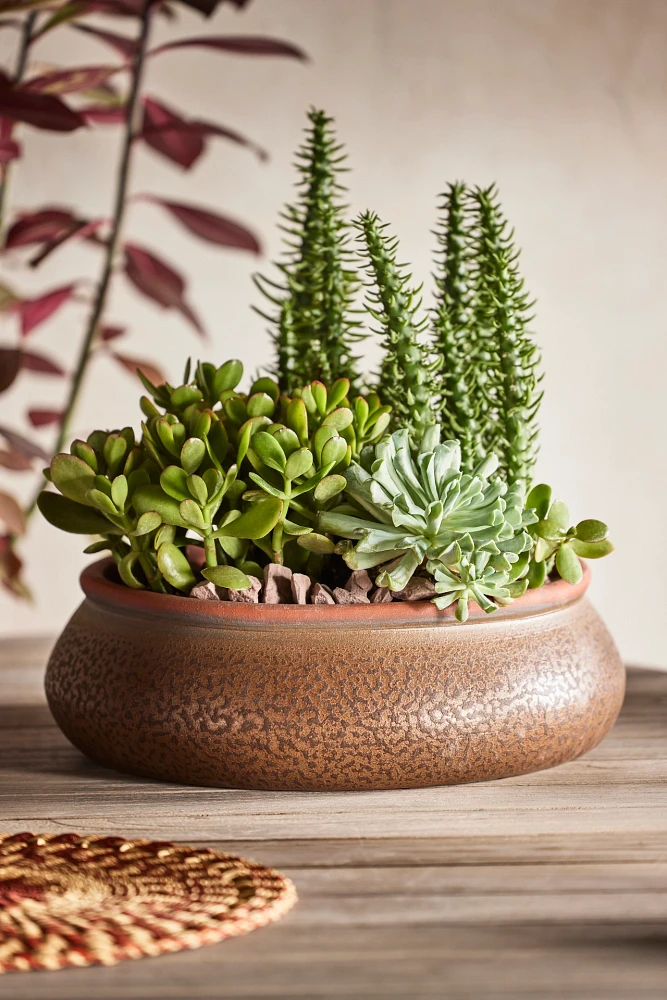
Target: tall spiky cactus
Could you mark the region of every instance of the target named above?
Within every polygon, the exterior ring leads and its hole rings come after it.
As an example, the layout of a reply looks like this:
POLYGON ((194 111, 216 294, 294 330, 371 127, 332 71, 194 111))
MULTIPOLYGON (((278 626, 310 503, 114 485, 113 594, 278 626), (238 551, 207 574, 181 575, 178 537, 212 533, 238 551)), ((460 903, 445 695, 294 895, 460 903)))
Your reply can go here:
POLYGON ((386 234, 387 225, 381 223, 376 214, 367 212, 355 222, 371 282, 371 290, 366 302, 366 309, 379 326, 379 331, 384 337, 384 356, 377 385, 377 390, 383 402, 392 406, 392 419, 395 426, 408 428, 413 447, 418 445, 427 426, 435 424, 436 414, 433 409, 434 388, 432 367, 420 339, 427 321, 418 316, 421 307, 420 288, 411 287, 411 277, 396 260, 398 240, 386 234))
POLYGON ((333 120, 322 111, 311 108, 305 142, 297 154, 297 168, 300 174, 297 202, 284 208, 282 229, 286 236, 287 257, 278 266, 282 277, 276 282, 258 275, 255 280, 262 293, 277 309, 273 315, 256 310, 271 323, 276 350, 276 376, 282 392, 289 394, 297 387, 316 379, 330 383, 341 377, 356 379, 355 343, 362 338, 351 303, 359 284, 348 247, 349 229, 341 196, 345 189, 339 182, 345 158, 333 132, 333 120))
POLYGON ((499 205, 496 189, 494 185, 485 189, 475 188, 468 198, 477 217, 473 243, 476 271, 474 334, 484 346, 483 360, 484 378, 477 387, 482 411, 482 437, 485 454, 496 452, 510 484, 519 481, 529 484, 536 458, 538 433, 536 417, 542 396, 539 385, 541 379, 537 371, 541 356, 529 330, 533 304, 528 298, 517 265, 519 254, 513 243, 513 231, 504 218, 499 205))
POLYGON ((484 455, 484 445, 480 417, 480 399, 477 382, 483 381, 484 373, 477 368, 480 362, 480 346, 475 320, 475 264, 473 242, 474 215, 469 202, 469 193, 462 182, 450 183, 439 205, 440 218, 435 233, 438 245, 435 279, 436 287, 436 304, 432 314, 433 347, 441 363, 434 379, 440 396, 436 406, 443 439, 459 439, 462 451, 462 468, 469 473, 484 455))

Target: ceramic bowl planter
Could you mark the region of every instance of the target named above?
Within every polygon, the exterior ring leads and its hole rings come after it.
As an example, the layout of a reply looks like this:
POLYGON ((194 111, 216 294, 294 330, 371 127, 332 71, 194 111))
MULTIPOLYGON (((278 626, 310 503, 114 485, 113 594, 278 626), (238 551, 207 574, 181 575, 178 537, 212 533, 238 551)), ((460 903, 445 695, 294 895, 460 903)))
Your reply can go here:
POLYGON ((468 623, 456 624, 450 609, 439 611, 429 602, 339 606, 259 605, 209 602, 132 590, 113 581, 111 560, 102 560, 82 572, 82 584, 86 597, 57 642, 45 675, 48 701, 58 725, 77 748, 100 764, 147 777, 208 786, 285 790, 363 790, 417 787, 520 775, 569 761, 595 746, 613 725, 623 701, 625 674, 619 655, 600 617, 585 598, 589 570, 580 584, 550 583, 489 616, 472 607, 468 623))

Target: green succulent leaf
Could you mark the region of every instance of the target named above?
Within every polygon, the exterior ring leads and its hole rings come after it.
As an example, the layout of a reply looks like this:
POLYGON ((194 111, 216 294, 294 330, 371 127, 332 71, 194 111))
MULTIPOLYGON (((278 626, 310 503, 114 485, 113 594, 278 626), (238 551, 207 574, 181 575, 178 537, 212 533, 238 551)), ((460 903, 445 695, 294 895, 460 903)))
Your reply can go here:
POLYGON ((159 528, 162 523, 162 519, 160 515, 157 511, 147 511, 138 518, 136 527, 133 533, 136 536, 141 536, 149 533, 159 528))
POLYGON ((94 488, 95 475, 87 463, 73 455, 63 453, 55 455, 50 464, 51 480, 58 490, 67 498, 82 504, 89 504, 87 493, 94 488))
POLYGON ((194 474, 199 467, 206 454, 206 446, 203 440, 199 437, 191 437, 186 440, 180 452, 180 461, 183 469, 187 475, 194 474))
POLYGON ((247 589, 251 586, 251 582, 244 572, 232 566, 214 566, 202 570, 202 575, 217 586, 234 590, 242 590, 247 589))
POLYGON ((112 518, 118 517, 119 512, 112 500, 106 493, 96 489, 88 490, 86 497, 89 504, 95 507, 104 514, 112 518))
POLYGON ((252 449, 266 466, 282 473, 286 465, 286 457, 280 445, 273 436, 264 431, 258 431, 254 436, 252 440, 252 449))
POLYGON ((203 532, 207 531, 207 526, 201 510, 197 503, 192 499, 185 499, 180 503, 179 510, 181 516, 186 523, 191 527, 203 532))
POLYGON ((141 515, 149 511, 154 511, 158 513, 165 524, 186 528, 191 526, 181 517, 179 501, 165 493, 158 484, 150 484, 139 488, 132 494, 132 503, 137 514, 141 515))
POLYGON ((218 528, 212 537, 219 538, 229 537, 246 538, 251 540, 262 538, 271 532, 280 519, 283 509, 283 503, 279 498, 269 497, 265 500, 259 501, 240 517, 232 522, 218 528))
POLYGON ((165 493, 176 500, 181 501, 191 498, 187 482, 187 474, 184 469, 173 465, 168 467, 161 473, 160 480, 160 486, 165 493))
POLYGON ((70 448, 71 453, 86 463, 94 473, 99 472, 97 456, 93 448, 88 443, 81 440, 74 440, 70 448))
POLYGON ((289 480, 294 480, 304 475, 309 472, 313 465, 313 457, 311 451, 307 448, 301 448, 291 454, 286 463, 284 469, 284 475, 289 480))
POLYGON ((567 544, 577 556, 588 559, 602 558, 614 551, 614 545, 607 539, 603 539, 596 541, 583 541, 578 537, 574 537, 567 544))
POLYGON ((297 544, 302 548, 310 552, 323 555, 332 554, 335 550, 335 546, 332 540, 325 535, 311 531, 310 533, 301 535, 297 538, 297 544))
POLYGON ((188 475, 187 480, 187 485, 190 495, 196 500, 200 507, 205 506, 208 499, 208 490, 205 482, 203 478, 197 475, 188 475))
POLYGON ((551 504, 552 492, 551 487, 546 484, 538 484, 532 488, 527 497, 525 505, 527 509, 534 508, 540 520, 547 520, 549 509, 551 504))
POLYGON ((306 407, 303 400, 298 398, 294 398, 288 403, 285 421, 288 427, 295 432, 301 444, 306 445, 308 437, 308 420, 306 407))
POLYGON ((128 449, 128 441, 120 434, 109 434, 106 439, 103 450, 104 457, 109 474, 113 476, 124 457, 128 449))
POLYGON ((586 519, 579 522, 576 526, 576 538, 584 542, 589 542, 594 543, 603 541, 607 539, 608 529, 607 525, 603 522, 595 519, 586 519))
POLYGON ((556 557, 556 567, 561 577, 567 582, 573 585, 579 583, 583 575, 582 567, 578 557, 571 546, 571 543, 567 543, 559 548, 556 557))
POLYGON ((199 389, 191 385, 183 385, 173 390, 170 396, 170 401, 172 406, 178 409, 182 409, 195 402, 202 400, 202 394, 199 389))
POLYGON ((282 523, 284 532, 289 535, 296 536, 303 536, 312 532, 312 528, 295 523, 285 518, 282 523))
POLYGON ((261 392, 257 392, 250 396, 247 402, 247 412, 250 417, 259 416, 271 417, 275 409, 275 402, 267 393, 261 392))
POLYGON ((327 415, 323 421, 323 426, 327 426, 332 427, 339 432, 350 426, 354 420, 354 415, 351 409, 345 407, 341 407, 334 410, 327 415))
POLYGON ((111 499, 118 510, 123 511, 128 497, 128 481, 125 475, 120 475, 115 477, 111 485, 111 499))
POLYGON ((118 562, 118 570, 122 581, 128 586, 134 589, 145 589, 145 584, 140 581, 134 574, 134 567, 139 557, 139 553, 135 551, 131 551, 118 562))
POLYGON ((562 501, 557 500, 553 502, 549 511, 548 521, 558 526, 564 532, 568 531, 570 524, 570 516, 568 506, 562 501))
POLYGON ((217 369, 213 379, 213 394, 218 399, 222 393, 229 390, 235 389, 242 377, 243 373, 243 364, 238 360, 229 360, 217 369))
POLYGON ((85 505, 60 494, 49 491, 44 491, 39 494, 37 501, 38 508, 47 521, 54 526, 69 533, 87 535, 105 534, 119 531, 108 520, 89 505, 85 505))
POLYGON ((174 545, 166 542, 161 544, 157 552, 158 567, 163 576, 171 586, 182 591, 187 591, 195 584, 195 578, 189 563, 181 549, 174 545))
POLYGON ((335 474, 324 477, 316 486, 313 493, 314 499, 319 503, 324 503, 341 493, 345 489, 346 483, 345 476, 335 474))

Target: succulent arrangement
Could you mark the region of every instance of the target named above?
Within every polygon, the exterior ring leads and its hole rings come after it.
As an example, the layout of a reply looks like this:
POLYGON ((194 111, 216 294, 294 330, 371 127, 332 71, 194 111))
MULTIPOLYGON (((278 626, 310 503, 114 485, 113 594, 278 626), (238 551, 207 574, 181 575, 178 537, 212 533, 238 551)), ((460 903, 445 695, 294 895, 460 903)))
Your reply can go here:
POLYGON ((568 509, 544 484, 532 484, 538 434, 536 420, 541 398, 538 351, 530 330, 532 309, 518 270, 518 254, 494 190, 451 184, 442 199, 438 224, 435 304, 429 313, 422 308, 421 290, 398 260, 398 244, 373 212, 348 221, 340 180, 344 157, 329 117, 311 110, 307 138, 299 156, 299 198, 284 214, 288 251, 275 280, 260 276, 256 282, 266 297, 275 350, 273 371, 241 391, 241 362, 187 364, 182 385, 155 384, 139 373, 148 394, 139 400, 144 417, 138 437, 130 426, 114 432, 97 431, 54 458, 45 474, 58 492, 44 490, 38 506, 49 522, 67 531, 97 536, 86 552, 110 551, 126 586, 205 598, 260 601, 284 600, 341 602, 431 598, 439 609, 454 604, 457 619, 465 622, 471 600, 489 613, 558 575, 572 584, 582 579, 581 558, 599 558, 613 550, 603 522, 589 519, 571 526, 568 509), (382 339, 383 359, 377 377, 362 376, 354 352, 368 320, 382 339), (290 576, 301 581, 289 594, 275 583, 290 576), (365 279, 369 290, 363 305, 357 300, 365 279))

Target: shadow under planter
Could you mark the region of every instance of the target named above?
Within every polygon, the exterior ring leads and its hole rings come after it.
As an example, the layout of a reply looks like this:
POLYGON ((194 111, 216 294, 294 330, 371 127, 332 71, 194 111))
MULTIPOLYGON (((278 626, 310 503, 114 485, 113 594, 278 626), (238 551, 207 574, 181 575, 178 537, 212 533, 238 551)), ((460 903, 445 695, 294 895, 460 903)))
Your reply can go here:
POLYGON ((473 604, 467 624, 456 623, 451 608, 440 612, 430 602, 340 606, 258 605, 204 601, 132 590, 111 580, 112 560, 101 560, 83 571, 81 581, 86 598, 57 641, 46 672, 48 702, 59 727, 77 748, 100 764, 147 777, 207 786, 284 790, 360 790, 405 788, 483 780, 523 774, 568 761, 593 748, 614 724, 623 700, 626 672, 604 623, 584 596, 591 575, 587 567, 580 585, 552 582, 488 616, 473 604))

